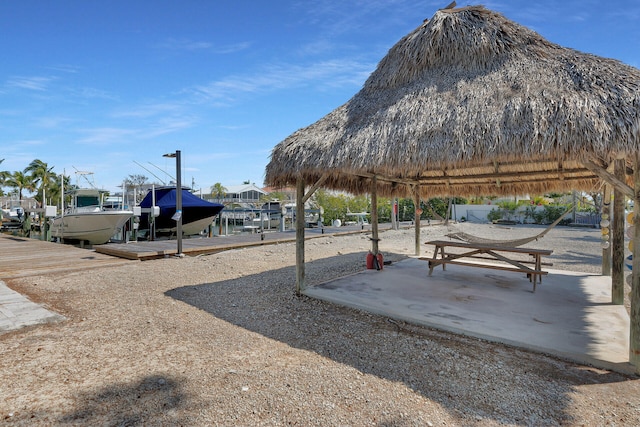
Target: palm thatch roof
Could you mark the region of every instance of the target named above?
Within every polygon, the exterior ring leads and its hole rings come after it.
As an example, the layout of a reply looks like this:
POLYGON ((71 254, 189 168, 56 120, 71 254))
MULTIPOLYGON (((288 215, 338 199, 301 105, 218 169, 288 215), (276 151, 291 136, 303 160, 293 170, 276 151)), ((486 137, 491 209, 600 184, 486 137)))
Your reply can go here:
POLYGON ((292 134, 273 149, 266 171, 266 184, 274 186, 293 185, 299 177, 309 184, 324 178, 322 186, 357 193, 370 192, 372 177, 377 177, 379 195, 411 195, 415 187, 423 195, 521 194, 574 189, 593 190, 601 180, 583 165, 587 162, 606 168, 611 159, 640 151, 640 70, 615 60, 584 53, 549 42, 535 32, 481 6, 470 7, 440 10, 393 46, 356 95, 350 100, 315 123, 292 134))

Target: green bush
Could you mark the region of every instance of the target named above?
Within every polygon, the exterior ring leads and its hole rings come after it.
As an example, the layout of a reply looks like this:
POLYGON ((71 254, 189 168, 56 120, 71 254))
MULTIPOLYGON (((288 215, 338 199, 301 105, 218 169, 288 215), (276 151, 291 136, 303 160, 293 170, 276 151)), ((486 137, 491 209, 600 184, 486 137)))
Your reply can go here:
POLYGON ((487 215, 487 219, 491 222, 496 221, 502 219, 503 215, 502 210, 500 209, 492 208, 490 212, 487 215))
POLYGON ((545 220, 546 215, 545 211, 536 210, 532 213, 532 217, 535 223, 538 224, 543 224, 545 220))
POLYGON ((558 219, 562 215, 566 212, 568 206, 562 205, 546 205, 543 207, 544 211, 544 221, 548 223, 552 223, 558 219))
POLYGON ((536 210, 536 206, 530 205, 525 208, 524 213, 524 222, 530 222, 529 220, 533 221, 537 223, 537 221, 535 217, 536 210))

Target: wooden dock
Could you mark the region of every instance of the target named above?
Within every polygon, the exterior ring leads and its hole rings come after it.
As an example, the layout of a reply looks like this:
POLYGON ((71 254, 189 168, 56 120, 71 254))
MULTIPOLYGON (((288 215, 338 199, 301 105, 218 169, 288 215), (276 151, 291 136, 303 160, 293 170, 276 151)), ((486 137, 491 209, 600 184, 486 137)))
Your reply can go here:
MULTIPOLYGON (((72 245, 49 242, 4 234, 0 234, 0 280, 44 274, 82 270, 99 267, 121 265, 137 260, 147 260, 163 258, 177 254, 177 243, 175 239, 124 243, 112 243, 96 246, 92 249, 83 249, 72 245)), ((217 236, 210 238, 183 238, 182 253, 188 256, 192 256, 248 247, 295 242, 295 231, 287 231, 223 236, 217 236)), ((305 240, 331 235, 336 236, 371 232, 367 227, 339 227, 341 228, 305 229, 305 240)), ((383 225, 382 229, 390 228, 383 225)))
POLYGON ((0 234, 0 279, 6 279, 77 270, 84 270, 99 267, 125 264, 132 261, 102 254, 86 249, 28 238, 0 234))
MULTIPOLYGON (((202 254, 208 254, 247 247, 262 246, 295 242, 295 232, 291 231, 283 232, 246 233, 224 236, 186 238, 182 239, 182 254, 189 256, 194 256, 202 254)), ((144 260, 157 259, 177 255, 177 243, 176 239, 166 240, 145 241, 122 243, 111 243, 94 247, 96 252, 132 260, 144 260)), ((346 229, 327 229, 323 230, 315 229, 305 229, 305 240, 330 235, 341 235, 368 232, 370 230, 353 227, 346 229)))

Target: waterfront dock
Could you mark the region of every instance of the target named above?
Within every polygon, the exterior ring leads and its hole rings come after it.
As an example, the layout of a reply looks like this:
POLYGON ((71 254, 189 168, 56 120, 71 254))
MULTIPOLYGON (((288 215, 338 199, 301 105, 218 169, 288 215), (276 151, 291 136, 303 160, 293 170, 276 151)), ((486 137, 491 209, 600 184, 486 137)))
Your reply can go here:
MULTIPOLYGON (((242 233, 223 236, 184 238, 182 242, 182 253, 187 256, 194 256, 204 254, 210 254, 222 251, 246 247, 261 246, 295 242, 295 231, 289 230, 284 232, 274 231, 259 233, 242 233)), ((148 241, 132 241, 125 243, 112 243, 96 246, 95 251, 99 253, 132 260, 146 260, 163 258, 169 256, 175 256, 177 252, 177 242, 175 238, 171 239, 148 241)), ((329 235, 342 235, 358 233, 370 233, 370 227, 352 226, 343 227, 305 228, 305 239, 311 239, 329 235)), ((381 225, 380 230, 388 229, 390 225, 381 225)))
MULTIPOLYGON (((0 234, 0 280, 44 274, 82 270, 104 266, 121 265, 135 260, 142 261, 168 257, 177 255, 177 243, 175 239, 121 243, 112 243, 94 246, 93 249, 80 248, 72 245, 56 243, 5 234, 0 234)), ((224 236, 184 238, 182 242, 182 251, 185 256, 194 256, 247 247, 260 246, 295 242, 295 231, 285 231, 283 232, 243 233, 224 236)), ((354 226, 340 227, 310 228, 305 230, 306 240, 331 235, 336 236, 359 233, 370 233, 369 227, 354 226)), ((390 224, 380 224, 381 230, 390 228, 390 224)))
POLYGON ((0 234, 0 280, 6 279, 77 270, 86 270, 91 268, 124 264, 131 261, 68 245, 64 245, 35 239, 4 234, 0 234))

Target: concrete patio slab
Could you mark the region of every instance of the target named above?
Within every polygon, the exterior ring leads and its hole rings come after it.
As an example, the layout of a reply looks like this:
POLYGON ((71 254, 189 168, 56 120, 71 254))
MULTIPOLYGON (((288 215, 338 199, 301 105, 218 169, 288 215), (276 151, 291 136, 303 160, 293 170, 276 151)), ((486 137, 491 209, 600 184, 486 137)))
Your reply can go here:
POLYGON ((415 324, 489 340, 553 355, 580 363, 632 374, 636 371, 629 362, 629 317, 624 306, 611 304, 611 277, 552 269, 533 293, 533 286, 524 274, 480 268, 449 265, 445 271, 437 267, 429 277, 427 261, 410 258, 384 267, 382 271, 370 270, 308 288, 304 291, 305 295, 415 324))

